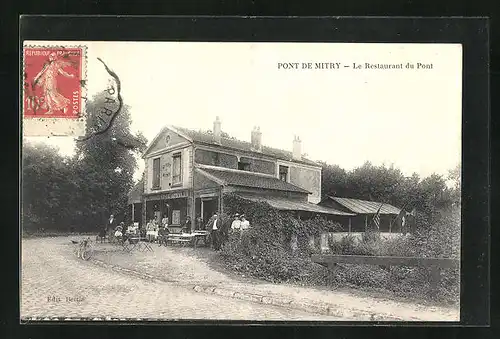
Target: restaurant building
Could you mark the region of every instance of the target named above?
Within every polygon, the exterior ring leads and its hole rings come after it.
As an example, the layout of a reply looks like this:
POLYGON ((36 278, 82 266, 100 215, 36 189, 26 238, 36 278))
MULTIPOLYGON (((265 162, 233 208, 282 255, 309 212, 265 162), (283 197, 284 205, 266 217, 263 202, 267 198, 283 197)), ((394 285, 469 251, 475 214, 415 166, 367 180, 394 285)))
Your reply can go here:
POLYGON ((154 218, 160 221, 163 216, 168 216, 170 228, 180 227, 185 224, 187 216, 191 217, 191 229, 195 228, 195 219, 200 216, 205 224, 215 212, 221 213, 224 209, 222 197, 224 193, 235 193, 247 199, 264 200, 277 209, 293 211, 307 215, 319 214, 333 216, 346 217, 354 214, 338 209, 317 205, 321 200, 321 165, 304 157, 301 148, 301 140, 296 136, 292 142, 290 151, 267 147, 262 144, 262 134, 257 126, 249 134, 250 142, 223 136, 220 119, 216 118, 213 125, 213 130, 205 132, 172 126, 165 126, 153 140, 143 155, 145 170, 143 178, 134 188, 129 196, 129 206, 132 210, 133 220, 143 225, 149 220, 154 218))

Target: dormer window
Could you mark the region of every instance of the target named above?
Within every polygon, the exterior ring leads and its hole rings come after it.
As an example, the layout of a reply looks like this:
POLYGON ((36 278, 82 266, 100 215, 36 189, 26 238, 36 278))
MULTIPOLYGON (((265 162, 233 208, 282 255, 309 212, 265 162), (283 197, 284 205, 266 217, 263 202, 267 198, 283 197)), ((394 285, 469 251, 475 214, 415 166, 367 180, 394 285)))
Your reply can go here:
POLYGON ((238 168, 239 170, 250 171, 250 163, 243 161, 239 161, 238 164, 238 168))
POLYGON ((279 165, 279 179, 283 181, 288 182, 288 174, 289 168, 287 166, 279 165))

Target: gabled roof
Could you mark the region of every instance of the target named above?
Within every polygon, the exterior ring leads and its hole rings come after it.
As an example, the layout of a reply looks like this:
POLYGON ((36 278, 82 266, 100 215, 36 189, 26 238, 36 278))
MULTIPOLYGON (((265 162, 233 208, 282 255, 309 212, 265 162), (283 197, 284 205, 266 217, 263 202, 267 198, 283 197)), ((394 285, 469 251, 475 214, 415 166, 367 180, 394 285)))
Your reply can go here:
POLYGON ((132 189, 129 193, 128 196, 128 203, 129 205, 135 203, 140 203, 141 201, 142 194, 144 193, 144 181, 142 177, 141 179, 132 189))
POLYGON ((203 165, 198 165, 197 170, 200 173, 205 175, 210 179, 215 181, 222 185, 233 186, 247 187, 274 190, 293 192, 297 192, 306 194, 310 194, 311 192, 287 182, 282 181, 275 177, 270 175, 265 175, 258 173, 240 170, 229 169, 203 165))
POLYGON ((336 209, 320 206, 312 203, 306 202, 295 201, 283 198, 277 197, 265 196, 254 196, 242 193, 235 194, 247 200, 266 202, 273 207, 279 210, 292 211, 302 211, 325 214, 333 215, 348 216, 354 216, 355 214, 344 212, 336 209))
POLYGON ((252 152, 261 154, 276 158, 278 159, 320 167, 319 163, 303 157, 301 160, 293 160, 292 152, 270 147, 262 146, 262 152, 256 152, 253 148, 251 142, 243 141, 237 139, 225 138, 221 138, 221 143, 219 144, 215 142, 212 134, 207 132, 193 130, 181 127, 172 126, 174 130, 178 131, 184 136, 196 143, 206 144, 208 145, 233 149, 248 152, 252 152))
POLYGON ((376 214, 378 210, 381 206, 380 214, 399 214, 401 210, 400 209, 389 204, 371 201, 349 198, 345 198, 330 196, 327 198, 336 202, 344 207, 350 211, 357 214, 376 214))

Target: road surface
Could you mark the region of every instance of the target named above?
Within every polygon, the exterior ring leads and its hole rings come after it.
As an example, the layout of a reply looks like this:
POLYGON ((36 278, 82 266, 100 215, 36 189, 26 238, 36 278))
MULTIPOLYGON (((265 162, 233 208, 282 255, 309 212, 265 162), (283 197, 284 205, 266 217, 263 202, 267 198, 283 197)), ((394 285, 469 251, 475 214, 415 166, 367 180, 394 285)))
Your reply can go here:
POLYGON ((340 320, 333 317, 307 313, 297 310, 195 292, 187 288, 170 283, 151 281, 110 270, 76 258, 73 252, 73 246, 68 237, 27 239, 22 241, 21 292, 21 319, 42 318, 109 318, 178 320, 183 319, 230 320, 340 320))

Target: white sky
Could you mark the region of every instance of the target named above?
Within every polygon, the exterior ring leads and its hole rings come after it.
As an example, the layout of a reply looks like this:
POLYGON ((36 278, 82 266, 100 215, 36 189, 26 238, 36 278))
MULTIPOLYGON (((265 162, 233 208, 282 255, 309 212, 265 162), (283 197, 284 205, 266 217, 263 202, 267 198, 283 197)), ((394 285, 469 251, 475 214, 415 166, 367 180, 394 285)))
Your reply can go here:
MULTIPOLYGON (((444 174, 461 161, 462 50, 460 45, 426 44, 341 44, 281 43, 99 42, 88 42, 88 57, 87 72, 89 96, 104 89, 108 78, 97 56, 121 77, 123 101, 131 107, 132 129, 142 131, 150 142, 165 124, 171 124, 197 129, 211 129, 216 115, 222 120, 222 130, 237 138, 249 141, 251 129, 256 125, 261 127, 263 145, 292 150, 293 135, 300 135, 303 150, 311 159, 336 164, 348 170, 361 165, 368 160, 375 164, 393 164, 409 176, 414 171, 424 177, 433 173, 444 174), (289 70, 278 69, 277 64, 288 62, 339 62, 343 65, 371 63, 433 63, 433 70, 354 70, 350 68, 333 69, 289 70)), ((73 139, 64 137, 38 138, 27 139, 46 142, 59 147, 62 153, 71 155, 74 145, 73 139)))

